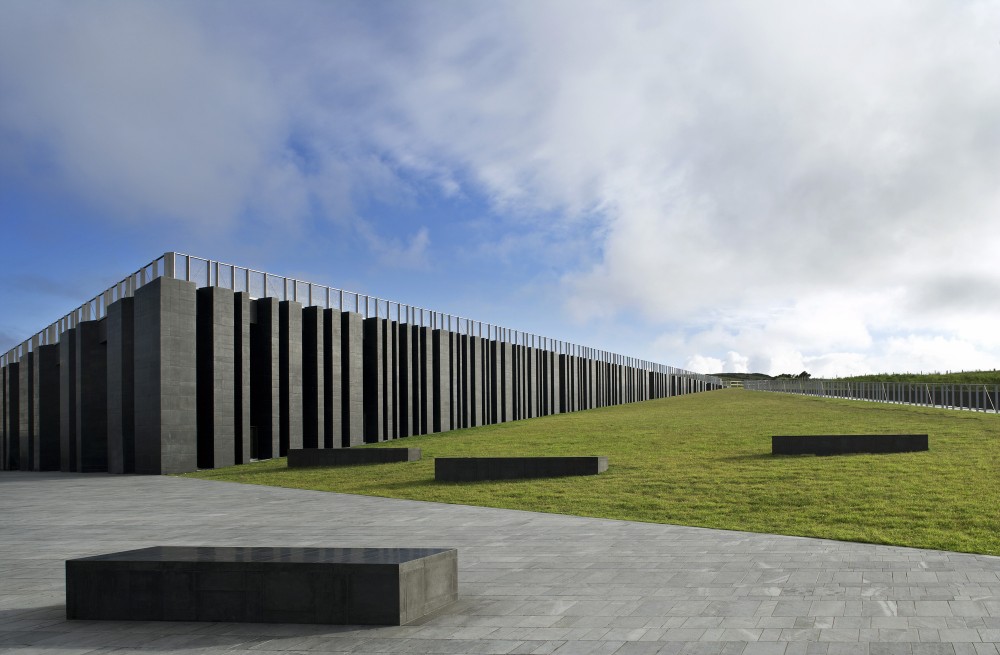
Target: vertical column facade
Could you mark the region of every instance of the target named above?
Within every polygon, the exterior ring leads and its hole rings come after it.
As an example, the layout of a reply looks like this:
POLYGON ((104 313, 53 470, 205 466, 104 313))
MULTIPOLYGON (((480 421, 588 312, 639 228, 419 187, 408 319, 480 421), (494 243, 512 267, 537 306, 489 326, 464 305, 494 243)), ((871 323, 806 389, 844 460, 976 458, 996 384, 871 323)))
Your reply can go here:
POLYGON ((192 471, 197 468, 197 396, 196 349, 192 346, 196 341, 196 297, 195 284, 161 276, 137 290, 135 296, 135 427, 136 434, 135 473, 165 474, 192 471))
MULTIPOLYGON (((76 472, 104 472, 108 471, 107 458, 107 364, 106 341, 102 333, 102 321, 83 321, 77 325, 76 340, 76 440, 77 453, 76 472)), ((190 348, 190 342, 185 347, 190 348)))
POLYGON ((302 449, 303 437, 303 388, 302 365, 302 304, 295 301, 281 301, 279 305, 279 359, 280 423, 279 456, 285 456, 289 448, 302 449))
POLYGON ((323 375, 324 379, 323 400, 323 432, 322 439, 324 448, 339 448, 343 446, 343 401, 341 393, 342 365, 341 366, 342 348, 341 336, 342 328, 340 311, 332 309, 325 309, 323 325, 323 375))
POLYGON ((313 306, 302 309, 302 387, 303 399, 302 403, 303 419, 302 448, 324 448, 326 444, 325 436, 326 382, 325 369, 326 357, 325 353, 326 315, 323 308, 313 306))
POLYGON ((251 412, 251 456, 258 459, 278 458, 280 451, 280 412, 281 408, 279 334, 279 304, 276 298, 260 298, 253 302, 251 320, 250 408, 251 412))
POLYGON ((233 456, 234 464, 245 464, 251 460, 251 342, 250 332, 251 328, 251 300, 248 292, 235 292, 233 296, 233 319, 234 385, 233 389, 234 403, 233 456))
POLYGON ((107 329, 107 410, 108 432, 108 472, 113 473, 135 473, 134 360, 134 297, 124 297, 108 306, 106 321, 107 329))
POLYGON ((26 352, 19 363, 19 380, 18 384, 19 398, 19 440, 18 449, 20 470, 34 470, 34 460, 35 421, 34 376, 34 352, 26 352))
POLYGON ((233 291, 218 287, 205 287, 196 291, 197 427, 198 468, 218 468, 235 465, 236 386, 235 303, 233 291))
POLYGON ((72 328, 65 331, 62 335, 59 343, 60 407, 60 470, 66 472, 75 471, 77 458, 76 451, 76 422, 77 418, 76 407, 77 399, 76 386, 77 382, 76 369, 77 364, 76 349, 76 328, 72 328))
POLYGON ((341 317, 341 342, 342 346, 341 353, 342 376, 341 380, 343 447, 348 447, 363 444, 365 440, 365 395, 364 382, 363 320, 360 314, 352 312, 342 312, 341 317))

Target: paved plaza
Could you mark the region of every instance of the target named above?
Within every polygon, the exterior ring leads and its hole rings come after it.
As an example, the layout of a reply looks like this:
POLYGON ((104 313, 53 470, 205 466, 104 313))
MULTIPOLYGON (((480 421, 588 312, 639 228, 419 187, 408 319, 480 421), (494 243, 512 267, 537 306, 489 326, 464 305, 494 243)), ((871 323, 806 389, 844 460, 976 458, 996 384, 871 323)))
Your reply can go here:
POLYGON ((345 495, 156 476, 0 472, 0 653, 211 653, 252 651, 257 653, 584 654, 688 653, 702 655, 997 655, 1000 638, 1000 558, 924 550, 345 495), (420 547, 458 547, 460 602, 416 624, 399 627, 310 626, 306 625, 66 621, 63 566, 66 559, 154 545, 420 547))

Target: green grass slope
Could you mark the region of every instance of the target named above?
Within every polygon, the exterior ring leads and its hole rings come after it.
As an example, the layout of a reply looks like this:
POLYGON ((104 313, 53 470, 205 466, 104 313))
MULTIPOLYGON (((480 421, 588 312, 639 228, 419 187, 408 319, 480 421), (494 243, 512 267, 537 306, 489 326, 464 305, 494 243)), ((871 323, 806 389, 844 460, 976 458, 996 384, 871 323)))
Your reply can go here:
POLYGON ((724 390, 400 440, 371 447, 413 446, 423 448, 422 462, 288 471, 284 458, 236 467, 194 473, 194 477, 287 487, 568 514, 932 548, 1000 555, 1000 416, 965 412, 734 390, 724 390), (434 456, 608 455, 609 471, 598 476, 476 483, 436 483, 433 478, 434 456), (769 453, 772 434, 827 434, 832 433, 929 433, 930 452, 879 455, 775 457, 769 453))

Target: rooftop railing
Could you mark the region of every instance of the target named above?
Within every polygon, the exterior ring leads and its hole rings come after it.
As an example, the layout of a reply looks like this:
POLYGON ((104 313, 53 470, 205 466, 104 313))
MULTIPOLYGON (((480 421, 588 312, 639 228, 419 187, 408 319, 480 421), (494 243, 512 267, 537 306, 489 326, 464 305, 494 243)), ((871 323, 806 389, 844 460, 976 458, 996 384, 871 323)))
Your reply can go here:
POLYGON ((718 378, 641 359, 538 335, 460 316, 262 271, 181 253, 167 252, 54 322, 0 357, 0 366, 17 361, 41 345, 56 344, 63 333, 83 321, 103 319, 107 314, 108 306, 121 298, 133 296, 136 290, 160 276, 164 276, 192 282, 199 288, 215 286, 249 294, 251 298, 270 297, 299 302, 303 305, 355 312, 366 318, 381 317, 408 324, 451 331, 461 334, 546 350, 559 354, 574 355, 649 371, 685 376, 721 385, 718 378))

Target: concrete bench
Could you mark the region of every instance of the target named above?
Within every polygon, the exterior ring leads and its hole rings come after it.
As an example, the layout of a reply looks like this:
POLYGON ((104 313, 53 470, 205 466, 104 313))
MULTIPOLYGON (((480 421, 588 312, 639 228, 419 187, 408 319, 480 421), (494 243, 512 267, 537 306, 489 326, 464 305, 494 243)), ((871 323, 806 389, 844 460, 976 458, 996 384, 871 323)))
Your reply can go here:
POLYGON ((435 458, 435 477, 437 481, 459 482, 463 481, 515 479, 585 475, 595 475, 606 471, 608 467, 608 458, 604 456, 585 456, 581 457, 494 457, 472 458, 453 457, 435 458))
POLYGON ((890 453, 924 451, 929 450, 927 434, 884 434, 882 435, 819 435, 797 436, 772 436, 772 454, 793 455, 805 454, 826 455, 857 453, 890 453))
POLYGON ((66 561, 66 597, 67 619, 197 621, 398 625, 409 623, 457 600, 457 551, 453 549, 413 548, 307 548, 158 546, 66 561))
POLYGON ((288 468, 329 466, 371 464, 416 461, 421 459, 421 448, 367 448, 320 449, 311 448, 309 449, 289 449, 287 463, 288 468))

